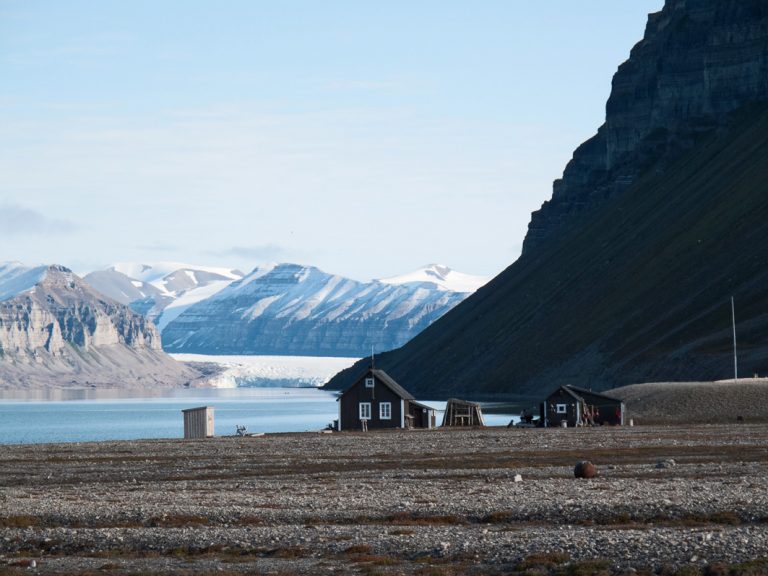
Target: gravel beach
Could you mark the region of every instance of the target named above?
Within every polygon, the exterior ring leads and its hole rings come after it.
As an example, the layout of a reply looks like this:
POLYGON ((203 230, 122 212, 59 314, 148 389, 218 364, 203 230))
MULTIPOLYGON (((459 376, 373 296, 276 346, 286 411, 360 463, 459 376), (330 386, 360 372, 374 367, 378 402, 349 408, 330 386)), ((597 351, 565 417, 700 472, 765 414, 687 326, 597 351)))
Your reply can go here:
POLYGON ((580 429, 506 429, 280 434, 257 437, 0 446, 0 574, 262 574, 729 574, 763 574, 768 569, 768 426, 747 423, 726 425, 609 427, 580 429), (574 465, 585 458, 598 466, 596 479, 574 479, 574 465))

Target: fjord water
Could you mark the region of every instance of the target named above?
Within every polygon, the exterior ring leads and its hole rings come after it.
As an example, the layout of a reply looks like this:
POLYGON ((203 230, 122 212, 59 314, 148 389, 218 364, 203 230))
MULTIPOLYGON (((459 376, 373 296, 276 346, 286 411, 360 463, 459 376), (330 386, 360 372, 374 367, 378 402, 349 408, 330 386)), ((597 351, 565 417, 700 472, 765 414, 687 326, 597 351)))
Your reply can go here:
MULTIPOLYGON (((320 431, 337 418, 336 394, 312 388, 238 388, 232 389, 102 390, 93 389, 77 390, 0 391, 0 444, 25 444, 166 438, 183 438, 183 419, 181 410, 205 405, 214 407, 215 431, 216 436, 234 435, 237 425, 245 425, 249 432, 287 432, 320 431)), ((505 425, 510 421, 511 415, 495 414, 486 416, 487 425, 505 425)), ((424 402, 440 411, 444 408, 445 402, 424 402)), ((443 415, 438 411, 438 424, 443 415)))

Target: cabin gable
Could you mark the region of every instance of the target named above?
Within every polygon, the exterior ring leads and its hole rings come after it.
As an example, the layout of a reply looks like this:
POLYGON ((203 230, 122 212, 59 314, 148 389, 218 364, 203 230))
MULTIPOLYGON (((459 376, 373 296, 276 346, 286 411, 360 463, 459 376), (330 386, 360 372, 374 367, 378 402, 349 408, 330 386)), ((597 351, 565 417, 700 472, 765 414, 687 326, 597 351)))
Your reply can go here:
POLYGON ((363 429, 362 420, 367 419, 367 428, 400 428, 405 426, 405 401, 387 385, 376 374, 369 370, 366 374, 345 391, 339 399, 339 430, 359 430, 363 429))

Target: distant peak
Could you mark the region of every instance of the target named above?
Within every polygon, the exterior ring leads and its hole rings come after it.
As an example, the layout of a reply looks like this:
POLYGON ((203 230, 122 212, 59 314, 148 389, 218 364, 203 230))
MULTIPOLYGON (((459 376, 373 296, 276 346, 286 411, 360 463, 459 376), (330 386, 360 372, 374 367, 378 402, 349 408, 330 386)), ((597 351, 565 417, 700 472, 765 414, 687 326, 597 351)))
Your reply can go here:
POLYGON ((467 293, 475 291, 487 282, 490 278, 479 276, 475 276, 458 272, 443 264, 430 263, 412 272, 398 276, 380 279, 377 281, 387 284, 430 283, 442 290, 467 293))

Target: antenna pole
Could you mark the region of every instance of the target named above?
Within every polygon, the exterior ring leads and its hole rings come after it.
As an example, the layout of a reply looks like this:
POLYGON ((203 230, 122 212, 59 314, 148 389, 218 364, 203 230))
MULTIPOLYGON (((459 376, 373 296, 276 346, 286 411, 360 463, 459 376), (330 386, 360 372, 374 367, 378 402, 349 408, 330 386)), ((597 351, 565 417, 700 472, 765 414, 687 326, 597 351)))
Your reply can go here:
POLYGON ((371 369, 373 370, 375 367, 374 347, 372 344, 371 349, 371 369))
POLYGON ((734 367, 734 383, 737 383, 738 378, 737 359, 736 329, 735 326, 735 314, 734 299, 732 295, 731 299, 732 319, 733 341, 734 367))

